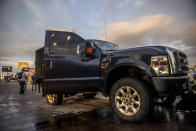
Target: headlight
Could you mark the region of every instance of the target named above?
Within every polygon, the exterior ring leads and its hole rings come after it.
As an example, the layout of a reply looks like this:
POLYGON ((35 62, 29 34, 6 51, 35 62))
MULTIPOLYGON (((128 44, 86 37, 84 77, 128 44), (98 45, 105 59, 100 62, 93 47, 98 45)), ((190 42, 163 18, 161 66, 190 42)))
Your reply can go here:
POLYGON ((154 56, 152 57, 151 58, 151 66, 154 70, 158 76, 162 76, 167 75, 169 74, 168 63, 168 57, 166 56, 154 56))

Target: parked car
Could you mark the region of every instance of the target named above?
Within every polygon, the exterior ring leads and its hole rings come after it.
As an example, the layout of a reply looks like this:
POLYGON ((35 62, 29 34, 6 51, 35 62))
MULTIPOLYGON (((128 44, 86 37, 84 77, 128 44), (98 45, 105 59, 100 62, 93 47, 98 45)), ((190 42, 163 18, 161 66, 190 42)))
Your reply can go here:
POLYGON ((113 43, 100 40, 96 40, 92 39, 86 40, 80 36, 72 32, 60 31, 59 30, 47 29, 46 33, 44 46, 36 51, 36 72, 37 78, 41 81, 43 89, 42 94, 46 97, 49 104, 61 104, 64 96, 73 95, 83 91, 85 97, 89 98, 93 98, 99 90, 105 96, 109 96, 109 102, 112 110, 116 116, 125 121, 141 121, 147 116, 151 108, 153 100, 159 98, 170 104, 175 100, 175 96, 178 95, 188 89, 188 64, 187 57, 184 52, 173 48, 161 46, 151 46, 123 49, 122 49, 117 45, 113 43))

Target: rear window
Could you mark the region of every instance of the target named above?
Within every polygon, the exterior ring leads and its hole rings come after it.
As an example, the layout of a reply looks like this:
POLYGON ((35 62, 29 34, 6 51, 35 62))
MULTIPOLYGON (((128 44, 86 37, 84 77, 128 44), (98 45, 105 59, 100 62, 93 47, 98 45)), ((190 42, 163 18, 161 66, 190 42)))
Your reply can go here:
POLYGON ((50 54, 53 55, 76 55, 76 49, 78 45, 79 44, 84 41, 83 40, 82 38, 75 34, 64 32, 59 32, 57 33, 51 33, 50 36, 49 44, 50 54))

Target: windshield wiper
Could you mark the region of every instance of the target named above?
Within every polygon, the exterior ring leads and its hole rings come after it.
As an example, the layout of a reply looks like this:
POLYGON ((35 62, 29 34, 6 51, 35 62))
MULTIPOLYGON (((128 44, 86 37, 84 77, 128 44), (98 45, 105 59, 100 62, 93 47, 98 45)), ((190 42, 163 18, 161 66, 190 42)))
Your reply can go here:
POLYGON ((117 51, 115 50, 105 50, 108 51, 117 51))

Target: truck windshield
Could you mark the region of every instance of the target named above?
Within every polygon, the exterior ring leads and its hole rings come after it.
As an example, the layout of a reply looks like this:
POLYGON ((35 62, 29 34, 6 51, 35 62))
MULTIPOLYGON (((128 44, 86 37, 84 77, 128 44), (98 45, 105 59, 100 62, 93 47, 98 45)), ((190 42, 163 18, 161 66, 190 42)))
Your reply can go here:
POLYGON ((121 48, 114 44, 109 42, 97 40, 92 41, 96 44, 95 45, 99 46, 97 47, 99 48, 103 51, 110 51, 121 50, 121 48))

